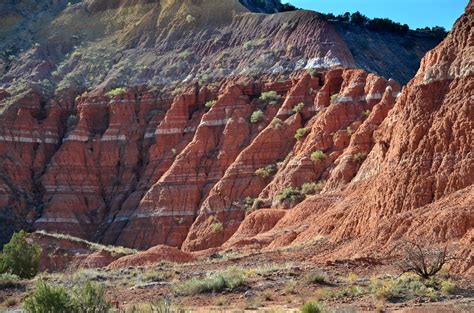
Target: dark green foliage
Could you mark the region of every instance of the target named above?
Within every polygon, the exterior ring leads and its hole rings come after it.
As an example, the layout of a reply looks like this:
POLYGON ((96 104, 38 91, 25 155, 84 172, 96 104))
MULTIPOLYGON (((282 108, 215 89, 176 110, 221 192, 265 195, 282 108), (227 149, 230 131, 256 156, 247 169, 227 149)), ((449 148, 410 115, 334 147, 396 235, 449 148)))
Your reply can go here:
POLYGON ((27 240, 27 233, 23 230, 18 233, 14 233, 9 243, 6 243, 0 256, 0 273, 4 273, 8 272, 22 278, 31 278, 35 276, 38 271, 39 261, 41 252, 41 248, 37 244, 29 243, 27 240))
MULTIPOLYGON (((366 28, 372 31, 379 32, 388 32, 395 33, 401 35, 405 35, 409 30, 409 26, 406 24, 401 24, 393 21, 387 18, 378 18, 370 19, 358 11, 351 14, 347 11, 345 14, 336 16, 333 14, 325 14, 325 19, 341 22, 346 25, 350 24, 366 28)), ((443 33, 441 28, 432 30, 431 31, 428 27, 428 31, 441 34, 443 33)))
POLYGON ((378 32, 388 32, 397 33, 403 35, 404 35, 408 32, 409 28, 407 24, 402 25, 399 23, 393 22, 392 20, 385 18, 374 18, 374 19, 368 21, 367 28, 370 30, 378 32))
POLYGON ((277 197, 278 201, 281 203, 288 201, 293 204, 295 204, 301 202, 305 197, 301 192, 299 189, 291 187, 287 187, 282 190, 282 191, 277 197))
POLYGON ((359 11, 355 11, 357 12, 352 13, 351 18, 351 23, 356 25, 365 26, 369 20, 368 16, 362 15, 359 11))
POLYGON ((24 301, 23 306, 29 313, 42 313, 46 312, 51 313, 108 313, 111 307, 110 303, 105 300, 105 290, 101 284, 88 282, 81 286, 74 288, 73 292, 69 293, 64 287, 58 286, 52 286, 47 284, 43 281, 39 280, 36 285, 36 290, 24 301))
POLYGON ((58 287, 50 286, 41 280, 39 280, 36 285, 36 291, 24 301, 23 306, 27 312, 32 313, 57 313, 76 312, 74 302, 71 296, 67 293, 66 289, 62 287, 58 287))
POLYGON ((88 282, 81 287, 79 287, 74 290, 75 294, 75 306, 78 312, 97 313, 103 313, 108 312, 111 307, 110 303, 105 300, 105 290, 102 284, 88 282))

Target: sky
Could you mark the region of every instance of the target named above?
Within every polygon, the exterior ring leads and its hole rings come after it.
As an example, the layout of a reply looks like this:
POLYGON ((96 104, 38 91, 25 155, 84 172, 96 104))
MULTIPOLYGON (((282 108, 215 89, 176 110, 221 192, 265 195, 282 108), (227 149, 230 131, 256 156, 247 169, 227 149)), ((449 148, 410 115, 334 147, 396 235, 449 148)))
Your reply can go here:
POLYGON ((281 2, 288 2, 300 8, 313 10, 324 13, 333 13, 336 15, 345 13, 359 11, 370 18, 378 17, 382 18, 386 17, 402 24, 407 24, 413 29, 428 26, 442 26, 449 30, 457 19, 463 12, 469 0, 287 0, 281 2))

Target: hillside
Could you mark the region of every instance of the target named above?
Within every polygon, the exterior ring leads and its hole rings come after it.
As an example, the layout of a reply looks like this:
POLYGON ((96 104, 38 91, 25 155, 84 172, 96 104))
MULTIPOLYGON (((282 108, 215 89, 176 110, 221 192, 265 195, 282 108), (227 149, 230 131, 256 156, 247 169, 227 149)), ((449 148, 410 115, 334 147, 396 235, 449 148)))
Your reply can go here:
MULTIPOLYGON (((79 237, 138 248, 146 248, 163 243, 193 251, 221 245, 235 232, 249 210, 261 207, 292 207, 305 197, 299 189, 306 185, 313 192, 330 193, 368 176, 365 164, 374 164, 370 157, 375 154, 378 168, 384 163, 371 149, 379 149, 378 136, 389 136, 384 121, 401 89, 397 83, 360 70, 342 69, 346 67, 383 68, 404 75, 402 59, 409 59, 399 51, 399 60, 387 52, 396 42, 396 34, 373 34, 366 30, 356 35, 310 11, 294 11, 270 15, 251 13, 238 1, 197 3, 190 1, 124 1, 90 1, 64 5, 64 10, 25 2, 25 8, 8 2, 2 5, 20 15, 49 13, 34 26, 19 18, 3 29, 4 45, 23 45, 28 50, 10 59, 2 79, 7 88, 2 91, 2 166, 4 239, 17 227, 29 227, 71 233, 79 237), (8 41, 16 28, 38 27, 35 37, 20 42, 8 41), (372 39, 367 51, 351 53, 365 36, 372 39), (80 20, 83 25, 80 35, 68 36, 80 20), (216 225, 223 228, 224 235, 208 233, 216 225), (269 91, 276 92, 275 99, 258 98, 269 91), (310 66, 317 73, 312 76, 299 69, 310 66), (266 66, 256 61, 272 53, 266 66), (91 90, 81 96, 74 96, 88 86, 91 90), (28 49, 28 44, 37 39, 43 40, 28 49), (182 70, 166 70, 184 63, 182 70), (223 63, 234 69, 230 74, 223 63), (102 66, 111 61, 110 70, 102 66), (118 86, 112 94, 105 91, 118 86), (294 137, 298 130, 301 134, 297 141, 294 137), (333 71, 327 67, 343 67, 333 71)), ((441 197, 442 193, 419 204, 394 203, 394 210, 419 208, 441 197)), ((414 47, 423 49, 423 40, 419 39, 414 47)), ((409 96, 406 89, 397 102, 409 96)), ((385 145, 391 147, 390 140, 384 137, 385 145)))
MULTIPOLYGON (((306 67, 325 67, 335 65, 361 68, 404 83, 413 75, 423 54, 440 42, 427 35, 419 34, 415 45, 407 44, 414 38, 386 33, 363 32, 356 38, 328 22, 320 15, 314 12, 300 10, 269 15, 252 13, 236 0, 226 1, 187 1, 183 0, 165 1, 61 1, 54 5, 44 0, 34 4, 26 0, 20 5, 10 1, 2 2, 2 11, 5 16, 0 37, 0 49, 2 58, 0 86, 15 94, 31 87, 42 90, 47 100, 54 94, 81 93, 85 91, 104 90, 124 86, 146 86, 153 88, 185 83, 195 80, 205 83, 230 76, 256 76, 266 73, 288 73, 306 67), (367 47, 377 56, 361 59, 357 47, 367 47), (375 51, 390 52, 390 57, 384 58, 375 51), (377 38, 373 43, 369 38, 377 38)), ((249 8, 256 10, 252 1, 246 1, 249 8)))
MULTIPOLYGON (((375 30, 370 27, 310 11, 292 9, 276 0, 146 0, 6 1, 0 2, 0 243, 2 247, 19 228, 32 232, 23 245, 38 243, 39 272, 46 283, 63 288, 65 294, 76 292, 84 282, 100 283, 106 290, 100 296, 119 312, 146 310, 176 309, 169 301, 197 312, 263 309, 292 312, 314 298, 330 311, 470 312, 474 304, 474 137, 474 0, 470 2, 445 39, 428 32, 375 30), (433 278, 404 272, 402 261, 421 261, 426 269, 430 257, 448 264, 433 278)), ((0 310, 15 310, 35 289, 36 277, 14 278, 5 264, 0 265, 0 310)), ((0 262, 7 260, 6 247, 0 255, 0 262)))

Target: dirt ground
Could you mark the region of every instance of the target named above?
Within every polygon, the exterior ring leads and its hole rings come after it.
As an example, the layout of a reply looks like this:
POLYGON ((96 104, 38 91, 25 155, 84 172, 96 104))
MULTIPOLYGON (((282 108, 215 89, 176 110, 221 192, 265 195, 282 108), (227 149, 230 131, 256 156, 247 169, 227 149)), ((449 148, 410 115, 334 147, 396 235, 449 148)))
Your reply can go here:
MULTIPOLYGON (((371 284, 377 279, 382 282, 394 277, 399 277, 400 273, 390 260, 342 260, 317 264, 311 258, 314 254, 312 246, 302 248, 294 247, 266 253, 240 253, 230 252, 222 254, 216 254, 192 263, 180 264, 164 262, 148 268, 126 268, 118 270, 104 269, 89 269, 63 273, 42 274, 43 279, 50 283, 64 285, 69 289, 83 281, 95 281, 105 284, 107 298, 118 312, 136 312, 130 308, 145 303, 155 303, 161 300, 167 300, 175 310, 181 309, 194 312, 241 312, 245 311, 268 312, 299 312, 300 307, 307 301, 317 301, 324 305, 327 312, 474 312, 474 288, 472 278, 451 275, 446 270, 442 278, 454 282, 457 287, 446 295, 440 292, 435 296, 416 296, 385 299, 372 290, 371 284), (215 273, 234 271, 245 273, 245 281, 234 288, 227 288, 214 292, 183 293, 178 289, 192 278, 204 279, 215 273), (311 275, 323 278, 311 279, 311 275)), ((14 286, 3 287, 0 291, 0 311, 11 312, 15 308, 20 308, 22 299, 34 288, 34 281, 24 281, 14 286)))

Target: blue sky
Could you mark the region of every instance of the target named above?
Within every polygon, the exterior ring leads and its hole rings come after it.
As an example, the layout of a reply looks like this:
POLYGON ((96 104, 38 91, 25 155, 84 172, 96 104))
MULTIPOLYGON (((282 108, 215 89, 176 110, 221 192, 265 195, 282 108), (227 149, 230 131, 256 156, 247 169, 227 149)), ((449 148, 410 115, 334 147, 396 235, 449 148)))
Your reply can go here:
POLYGON ((463 12, 469 0, 285 0, 281 2, 289 2, 298 7, 325 13, 343 14, 345 12, 352 12, 359 11, 363 14, 371 18, 378 17, 387 17, 403 24, 407 24, 412 28, 438 25, 450 29, 456 20, 463 12))

